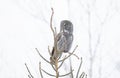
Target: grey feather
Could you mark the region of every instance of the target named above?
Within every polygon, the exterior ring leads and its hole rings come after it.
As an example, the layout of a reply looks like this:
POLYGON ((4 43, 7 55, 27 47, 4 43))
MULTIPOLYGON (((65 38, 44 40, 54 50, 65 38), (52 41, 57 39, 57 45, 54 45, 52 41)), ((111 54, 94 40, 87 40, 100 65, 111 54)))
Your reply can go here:
MULTIPOLYGON (((56 37, 57 41, 56 45, 57 43, 56 47, 57 45, 57 50, 56 51, 58 52, 53 52, 56 50, 52 51, 52 56, 55 58, 57 58, 61 56, 63 52, 67 53, 65 52, 69 52, 70 49, 73 41, 73 25, 70 21, 66 20, 62 20, 64 21, 61 21, 60 27, 60 31, 57 35, 56 37)), ((55 46, 54 45, 54 47, 55 47, 55 46)))

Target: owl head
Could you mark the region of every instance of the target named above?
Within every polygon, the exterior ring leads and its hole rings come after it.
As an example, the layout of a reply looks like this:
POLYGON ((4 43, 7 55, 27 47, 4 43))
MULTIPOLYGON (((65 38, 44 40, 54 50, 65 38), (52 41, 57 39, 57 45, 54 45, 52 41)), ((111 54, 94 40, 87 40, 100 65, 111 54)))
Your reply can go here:
POLYGON ((73 33, 73 25, 70 21, 66 20, 62 20, 64 21, 61 21, 60 27, 60 31, 67 32, 71 34, 73 33))

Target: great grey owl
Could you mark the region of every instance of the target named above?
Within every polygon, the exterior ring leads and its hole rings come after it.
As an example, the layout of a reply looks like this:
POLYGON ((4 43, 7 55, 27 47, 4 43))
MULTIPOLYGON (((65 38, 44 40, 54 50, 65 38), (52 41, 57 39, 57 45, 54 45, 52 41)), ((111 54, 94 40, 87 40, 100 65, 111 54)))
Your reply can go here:
POLYGON ((64 21, 61 21, 60 27, 60 31, 55 38, 56 38, 56 47, 57 51, 56 49, 57 52, 55 52, 55 44, 52 51, 52 56, 55 58, 53 59, 57 58, 61 58, 60 57, 64 51, 64 53, 65 53, 69 51, 71 47, 73 40, 73 24, 71 22, 67 20, 62 20, 64 21))

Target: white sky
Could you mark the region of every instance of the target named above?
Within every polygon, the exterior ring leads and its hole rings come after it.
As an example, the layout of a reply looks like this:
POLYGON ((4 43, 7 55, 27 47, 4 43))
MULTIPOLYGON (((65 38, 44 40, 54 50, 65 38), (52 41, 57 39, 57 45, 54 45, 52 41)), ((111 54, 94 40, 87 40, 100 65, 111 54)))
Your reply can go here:
MULTIPOLYGON (((49 24, 51 12, 51 7, 53 7, 55 12, 53 21, 53 25, 56 27, 58 32, 59 32, 60 22, 61 20, 65 20, 65 19, 69 20, 73 23, 74 27, 74 41, 71 50, 72 51, 77 44, 79 46, 78 47, 75 53, 76 54, 80 57, 83 57, 83 61, 82 70, 80 71, 85 71, 86 74, 88 74, 88 78, 119 78, 120 76, 120 21, 120 0, 33 0, 0 0, 0 78, 27 78, 28 73, 25 67, 24 63, 28 63, 27 64, 35 78, 40 78, 39 74, 38 65, 40 60, 42 63, 42 68, 51 73, 53 72, 52 68, 41 59, 37 53, 35 49, 36 48, 38 48, 40 52, 45 58, 49 60, 49 55, 47 49, 49 45, 51 50, 52 49, 53 43, 53 39, 52 32, 51 32, 49 24), (90 60, 90 58, 92 59, 94 60, 90 60)), ((75 56, 71 57, 74 70, 75 68, 74 74, 75 74, 81 60, 77 60, 75 56)), ((68 60, 67 60, 60 71, 63 71, 60 73, 64 74, 65 72, 65 68, 70 66, 69 65, 68 60)), ((52 78, 45 74, 44 73, 44 78, 52 78)))

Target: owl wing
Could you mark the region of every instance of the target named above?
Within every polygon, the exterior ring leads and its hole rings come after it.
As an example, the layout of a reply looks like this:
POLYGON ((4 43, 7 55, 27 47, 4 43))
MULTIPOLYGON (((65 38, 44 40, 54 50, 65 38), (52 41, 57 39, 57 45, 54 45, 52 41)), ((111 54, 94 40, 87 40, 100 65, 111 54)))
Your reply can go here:
POLYGON ((65 53, 69 51, 72 45, 73 39, 73 35, 71 34, 67 34, 65 35, 66 39, 66 46, 64 50, 65 53))
POLYGON ((56 37, 56 42, 57 40, 56 44, 58 44, 56 46, 54 45, 52 52, 52 56, 54 59, 59 58, 61 57, 62 53, 62 51, 63 53, 66 47, 66 43, 64 42, 66 42, 66 38, 63 33, 62 31, 61 33, 59 33, 56 37), (56 51, 55 48, 55 46, 57 48, 57 52, 54 51, 56 51))
POLYGON ((67 42, 66 38, 63 32, 62 32, 58 34, 57 37, 57 50, 61 52, 65 52, 64 51, 67 46, 66 42, 67 44, 67 42))

